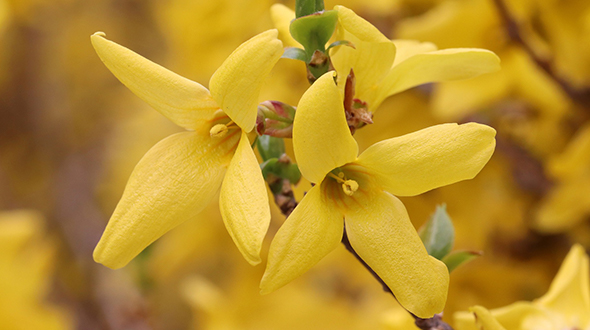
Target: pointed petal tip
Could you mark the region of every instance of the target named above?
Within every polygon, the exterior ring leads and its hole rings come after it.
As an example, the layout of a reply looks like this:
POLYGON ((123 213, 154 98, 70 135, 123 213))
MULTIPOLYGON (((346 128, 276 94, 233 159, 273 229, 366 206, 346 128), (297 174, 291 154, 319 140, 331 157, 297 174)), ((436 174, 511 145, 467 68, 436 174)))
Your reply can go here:
POLYGON ((260 292, 259 290, 260 295, 267 295, 275 291, 276 290, 272 290, 267 287, 262 285, 262 282, 260 286, 260 292))
POLYGON ((101 37, 106 38, 106 33, 101 31, 98 31, 94 33, 91 37, 101 37))
POLYGON ((129 260, 122 260, 119 258, 114 258, 105 252, 104 244, 99 243, 93 253, 93 260, 97 263, 101 264, 104 266, 114 270, 119 269, 125 266, 129 263, 129 260))
POLYGON ((268 271, 268 266, 267 269, 264 274, 261 280, 259 288, 260 288, 260 291, 259 291, 261 295, 267 295, 272 293, 289 283, 286 283, 277 285, 278 282, 273 278, 271 276, 269 272, 268 271))
POLYGON ((248 263, 252 266, 255 266, 261 263, 262 260, 261 259, 259 255, 255 255, 247 254, 249 255, 244 254, 244 257, 248 263))

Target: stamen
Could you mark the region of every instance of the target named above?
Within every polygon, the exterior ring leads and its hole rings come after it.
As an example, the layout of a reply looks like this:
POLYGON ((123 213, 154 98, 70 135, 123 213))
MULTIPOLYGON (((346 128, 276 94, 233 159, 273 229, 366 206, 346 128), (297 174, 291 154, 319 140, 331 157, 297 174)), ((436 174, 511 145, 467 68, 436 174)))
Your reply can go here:
POLYGON ((225 136, 230 129, 238 128, 238 126, 232 121, 231 121, 226 124, 217 124, 213 126, 210 130, 210 136, 214 138, 220 138, 225 136))
POLYGON ((342 184, 342 188, 345 194, 349 196, 351 196, 358 190, 359 186, 357 182, 353 180, 347 180, 342 184))
POLYGON ((215 124, 210 130, 210 136, 214 138, 220 138, 226 135, 228 131, 228 126, 224 124, 215 124))
POLYGON ((342 188, 345 194, 349 196, 351 196, 357 191, 359 187, 358 183, 354 180, 352 180, 346 179, 344 173, 342 172, 339 173, 338 176, 335 175, 331 172, 329 172, 328 175, 329 176, 337 181, 337 182, 342 183, 342 188))

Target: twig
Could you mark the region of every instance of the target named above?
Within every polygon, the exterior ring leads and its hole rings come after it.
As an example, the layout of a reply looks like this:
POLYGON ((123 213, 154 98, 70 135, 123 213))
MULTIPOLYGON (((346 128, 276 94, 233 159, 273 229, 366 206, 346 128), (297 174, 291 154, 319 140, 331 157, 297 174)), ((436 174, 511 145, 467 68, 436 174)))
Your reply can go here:
POLYGON ((504 23, 507 34, 511 40, 521 45, 523 49, 536 64, 552 78, 571 99, 577 103, 582 104, 586 106, 590 104, 590 88, 583 88, 581 89, 573 86, 559 75, 554 68, 554 65, 551 59, 541 58, 526 39, 516 17, 511 13, 504 0, 493 0, 500 16, 504 23))

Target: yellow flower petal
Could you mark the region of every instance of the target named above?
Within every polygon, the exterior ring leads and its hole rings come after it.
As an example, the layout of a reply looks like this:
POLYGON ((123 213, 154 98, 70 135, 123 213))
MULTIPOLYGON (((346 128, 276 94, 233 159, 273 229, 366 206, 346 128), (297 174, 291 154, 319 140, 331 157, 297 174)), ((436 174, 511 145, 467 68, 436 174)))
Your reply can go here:
POLYGON ((147 246, 173 228, 186 220, 193 220, 217 193, 239 137, 237 129, 234 134, 228 135, 224 143, 210 138, 208 132, 201 134, 194 132, 177 133, 159 142, 144 156, 133 171, 122 197, 113 214, 94 252, 94 260, 108 267, 116 269, 124 266, 147 246))
POLYGON ((478 110, 488 106, 494 103, 510 94, 511 85, 504 59, 502 65, 502 70, 492 73, 480 76, 472 79, 447 82, 437 85, 432 96, 432 111, 437 117, 447 121, 456 121, 461 119, 478 110))
POLYGON ((346 229, 351 245, 367 264, 384 280, 403 307, 419 317, 428 318, 442 311, 445 305, 449 281, 449 275, 446 266, 438 260, 429 256, 416 231, 412 225, 404 205, 395 197, 386 192, 382 192, 369 197, 365 200, 359 200, 359 207, 349 209, 345 221, 346 229))
POLYGON ((489 126, 473 123, 461 124, 445 124, 433 126, 413 133, 379 142, 366 149, 359 157, 357 163, 367 168, 377 179, 388 192, 399 196, 411 196, 423 193, 432 189, 464 180, 473 178, 489 160, 495 148, 495 130, 489 126))
POLYGON ((374 110, 373 104, 377 96, 377 85, 380 81, 390 69, 396 55, 396 51, 395 46, 392 41, 387 38, 374 26, 356 14, 351 10, 342 6, 336 6, 335 8, 338 12, 339 23, 337 40, 346 40, 351 42, 355 45, 354 49, 347 46, 343 46, 337 47, 332 57, 333 64, 338 73, 338 86, 344 88, 346 80, 351 68, 353 68, 356 80, 356 97, 369 104, 370 109, 374 110))
POLYGON ((405 90, 425 83, 446 81, 471 78, 478 76, 485 73, 496 71, 500 69, 500 60, 498 56, 490 51, 479 49, 469 49, 446 49, 417 55, 413 56, 393 67, 386 77, 382 81, 380 89, 381 90, 380 99, 384 99, 389 96, 405 90))
POLYGON ((338 246, 341 240, 343 232, 343 216, 337 209, 323 197, 319 184, 312 187, 278 231, 271 244, 269 252, 267 268, 260 284, 261 294, 266 294, 272 292, 288 283, 305 272, 338 246))
POLYGON ((568 144, 564 152, 550 161, 549 165, 549 169, 552 175, 560 179, 564 179, 577 178, 583 173, 588 171, 588 164, 590 164, 590 125, 586 125, 580 129, 576 135, 568 144))
POLYGON ((218 70, 211 76, 210 85, 211 93, 226 114, 239 126, 246 132, 251 131, 254 126, 256 118, 259 93, 266 78, 283 53, 283 49, 281 41, 277 39, 278 31, 274 29, 262 33, 252 38, 241 45, 229 56, 218 70))
POLYGON ((437 50, 437 46, 430 42, 422 42, 414 40, 403 40, 400 39, 396 40, 392 40, 396 48, 395 60, 394 61, 393 66, 395 66, 409 58, 416 55, 425 53, 435 51, 437 50))
POLYGON ((358 146, 350 132, 346 119, 341 95, 333 80, 333 71, 321 76, 304 94, 301 98, 295 116, 293 128, 293 145, 297 163, 303 176, 311 182, 320 183, 328 172, 338 167, 355 160, 358 153, 358 146))
POLYGON ((585 173, 561 183, 552 189, 549 194, 545 197, 535 217, 534 225, 537 230, 547 233, 560 233, 566 231, 585 220, 590 212, 590 196, 587 189, 590 185, 590 173, 585 173))
POLYGON ((276 27, 279 32, 279 37, 282 41, 285 47, 297 47, 301 48, 301 45, 291 36, 290 31, 290 25, 292 20, 294 20, 296 15, 294 11, 282 4, 273 4, 270 9, 271 18, 275 27, 276 27))
POLYGON ((253 265, 260 263, 260 252, 264 238, 270 223, 270 214, 269 201, 265 183, 259 165, 249 142, 247 135, 242 131, 241 139, 224 178, 220 195, 220 211, 227 229, 239 250, 248 262, 253 265))
POLYGON ((98 32, 91 36, 92 43, 98 55, 110 71, 126 86, 136 95, 179 126, 192 130, 197 129, 202 122, 211 118, 219 107, 206 88, 199 84, 176 74, 150 61, 134 52, 107 39, 103 33, 98 32))
POLYGON ((586 329, 590 324, 590 288, 589 259, 582 245, 576 244, 570 250, 552 283, 549 290, 545 295, 534 302, 534 304, 538 304, 558 313, 564 317, 568 325, 575 328, 586 329))
POLYGON ((475 306, 470 308, 470 312, 471 310, 475 316, 476 323, 481 330, 506 330, 491 314, 488 310, 483 307, 479 306, 475 306))

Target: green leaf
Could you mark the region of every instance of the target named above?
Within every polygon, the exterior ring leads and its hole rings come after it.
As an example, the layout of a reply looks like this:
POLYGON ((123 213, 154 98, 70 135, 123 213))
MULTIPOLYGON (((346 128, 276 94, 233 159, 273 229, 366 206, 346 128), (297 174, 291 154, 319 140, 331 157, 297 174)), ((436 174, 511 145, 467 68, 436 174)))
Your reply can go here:
POLYGON ((269 175, 271 174, 281 178, 289 180, 293 184, 297 184, 301 178, 301 174, 296 164, 290 163, 281 162, 278 158, 272 158, 261 164, 262 173, 265 180, 268 179, 269 175))
POLYGON ((296 0, 295 10, 296 14, 296 18, 313 14, 320 11, 324 10, 324 0, 296 0))
POLYGON ((326 51, 328 52, 331 49, 338 46, 346 46, 356 49, 355 45, 351 42, 346 40, 338 40, 329 45, 329 46, 326 51))
POLYGON ((335 29, 338 19, 337 11, 331 10, 300 17, 292 21, 290 28, 290 32, 294 39, 298 41, 304 47, 306 54, 306 62, 308 62, 315 51, 318 50, 325 53, 325 46, 331 37, 335 29))
POLYGON ((299 48, 293 47, 287 47, 289 48, 285 48, 282 58, 286 58, 290 59, 299 60, 305 62, 306 62, 307 58, 307 54, 306 54, 305 50, 299 48))
POLYGON ((285 153, 285 147, 284 142, 282 138, 278 138, 266 135, 261 135, 263 136, 259 136, 256 142, 260 156, 262 157, 263 161, 266 161, 274 158, 277 159, 285 153))
POLYGON ((439 206, 426 224, 419 230, 419 234, 429 254, 430 255, 440 260, 450 252, 454 243, 454 228, 451 220, 446 211, 446 205, 439 206))
POLYGON ((449 273, 458 267, 484 254, 480 251, 456 251, 444 257, 442 260, 446 265, 448 269, 449 273))

